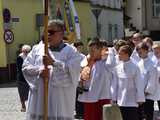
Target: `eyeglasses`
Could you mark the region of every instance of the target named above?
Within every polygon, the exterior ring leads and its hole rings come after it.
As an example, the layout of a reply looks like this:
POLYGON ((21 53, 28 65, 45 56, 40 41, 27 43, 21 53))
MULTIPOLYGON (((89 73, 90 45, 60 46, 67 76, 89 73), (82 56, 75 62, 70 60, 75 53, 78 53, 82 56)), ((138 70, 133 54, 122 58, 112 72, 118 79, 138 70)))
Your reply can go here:
POLYGON ((59 30, 60 31, 48 30, 48 34, 49 36, 53 35, 57 32, 63 32, 59 30))

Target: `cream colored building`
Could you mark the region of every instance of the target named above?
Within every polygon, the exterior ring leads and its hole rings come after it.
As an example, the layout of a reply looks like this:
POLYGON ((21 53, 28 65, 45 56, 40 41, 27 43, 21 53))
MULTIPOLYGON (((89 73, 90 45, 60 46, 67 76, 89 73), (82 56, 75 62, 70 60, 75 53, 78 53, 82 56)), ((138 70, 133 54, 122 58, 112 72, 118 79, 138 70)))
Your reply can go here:
POLYGON ((131 28, 135 28, 141 32, 142 32, 149 35, 155 40, 160 40, 160 8, 160 0, 127 0, 126 5, 125 13, 128 17, 132 18, 128 21, 129 24, 127 25, 131 28))
MULTIPOLYGON (((121 0, 89 0, 91 1, 91 5, 92 9, 101 9, 101 12, 98 19, 99 26, 100 32, 100 36, 102 39, 106 39, 107 41, 111 41, 111 43, 114 39, 121 38, 124 36, 124 32, 123 17, 123 11, 122 7, 121 0)), ((93 22, 96 23, 95 17, 93 14, 92 19, 93 17, 93 22)))

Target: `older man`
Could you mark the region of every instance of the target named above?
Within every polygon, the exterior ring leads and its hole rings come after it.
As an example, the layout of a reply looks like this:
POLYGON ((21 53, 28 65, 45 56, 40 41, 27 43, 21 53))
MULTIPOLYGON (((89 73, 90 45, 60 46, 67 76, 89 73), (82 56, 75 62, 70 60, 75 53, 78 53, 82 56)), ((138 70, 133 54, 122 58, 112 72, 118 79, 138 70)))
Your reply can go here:
POLYGON ((43 82, 43 78, 46 77, 46 73, 48 73, 49 77, 48 100, 48 119, 51 120, 73 120, 74 108, 75 106, 76 88, 79 77, 80 69, 80 65, 81 57, 77 51, 74 47, 68 44, 63 42, 64 30, 64 25, 62 21, 58 20, 53 20, 49 22, 48 27, 48 33, 49 51, 49 55, 46 57, 44 57, 44 45, 43 41, 33 47, 32 51, 28 55, 23 65, 23 71, 24 75, 30 86, 30 91, 28 104, 27 115, 27 120, 39 120, 43 119, 44 114, 43 111, 43 98, 44 96, 43 91, 44 87, 43 82), (46 62, 47 60, 48 66, 48 70, 44 69, 44 67, 43 63, 46 62))

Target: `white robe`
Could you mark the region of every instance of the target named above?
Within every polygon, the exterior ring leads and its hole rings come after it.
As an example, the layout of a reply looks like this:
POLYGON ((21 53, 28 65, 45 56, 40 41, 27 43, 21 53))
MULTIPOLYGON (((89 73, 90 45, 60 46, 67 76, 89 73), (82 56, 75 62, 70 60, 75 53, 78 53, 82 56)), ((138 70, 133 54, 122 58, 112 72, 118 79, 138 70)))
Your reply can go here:
MULTIPOLYGON (((76 87, 78 82, 80 71, 80 65, 81 57, 74 47, 73 47, 68 44, 59 52, 53 52, 49 50, 49 53, 52 58, 54 58, 55 62, 51 65, 49 66, 50 70, 48 93, 48 120, 73 120, 74 110, 75 105, 76 87)), ((44 54, 44 45, 41 41, 39 44, 34 46, 32 50, 28 55, 23 64, 23 72, 26 79, 30 86, 30 91, 28 100, 27 115, 27 120, 42 120, 43 114, 44 113, 43 108, 43 97, 44 99, 43 91, 44 87, 43 84, 43 80, 39 75, 43 67, 42 59, 44 54)))
POLYGON ((157 75, 155 83, 155 91, 152 97, 153 100, 158 101, 160 100, 160 59, 158 59, 154 56, 152 60, 157 71, 157 75))
POLYGON ((140 60, 141 59, 138 54, 136 50, 137 49, 134 49, 130 58, 131 58, 131 59, 135 64, 139 64, 138 63, 140 60))
POLYGON ((138 107, 138 102, 144 102, 145 100, 145 98, 143 88, 143 83, 141 79, 140 71, 138 67, 138 66, 135 65, 131 59, 130 61, 126 62, 122 62, 118 65, 115 67, 114 74, 114 79, 112 81, 112 90, 111 88, 112 95, 112 99, 115 101, 117 101, 117 103, 119 106, 128 107, 138 107))
POLYGON ((142 77, 143 78, 144 86, 143 86, 145 94, 146 93, 150 93, 146 95, 146 99, 149 99, 154 100, 154 97, 153 97, 155 93, 156 89, 155 85, 156 87, 157 72, 156 67, 155 69, 154 64, 148 56, 147 58, 143 59, 142 58, 138 64, 138 66, 139 66, 142 77))
POLYGON ((111 68, 113 68, 117 65, 120 64, 121 60, 120 62, 119 57, 117 53, 117 52, 114 47, 110 48, 109 47, 109 52, 106 62, 109 66, 110 65, 111 68))
POLYGON ((89 103, 98 102, 98 100, 109 99, 111 99, 111 93, 110 89, 111 87, 112 73, 110 68, 106 62, 106 60, 99 60, 101 61, 97 61, 93 66, 91 72, 91 79, 85 82, 85 84, 89 89, 89 91, 87 92, 83 92, 83 94, 79 95, 78 101, 79 99, 79 101, 89 103))

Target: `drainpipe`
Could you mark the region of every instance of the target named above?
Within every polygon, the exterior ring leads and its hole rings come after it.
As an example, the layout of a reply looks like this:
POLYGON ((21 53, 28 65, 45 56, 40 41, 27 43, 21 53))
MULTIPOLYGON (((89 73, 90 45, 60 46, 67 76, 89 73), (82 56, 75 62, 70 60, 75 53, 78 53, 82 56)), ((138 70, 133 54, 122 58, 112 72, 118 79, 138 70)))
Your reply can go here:
POLYGON ((125 0, 123 0, 122 6, 123 18, 123 27, 125 28, 123 28, 124 40, 126 38, 125 29, 126 20, 125 19, 125 14, 127 1, 125 0))
POLYGON ((145 15, 145 28, 147 31, 148 25, 147 21, 148 23, 147 16, 147 0, 144 0, 144 3, 145 7, 144 5, 145 9, 144 7, 145 15))

